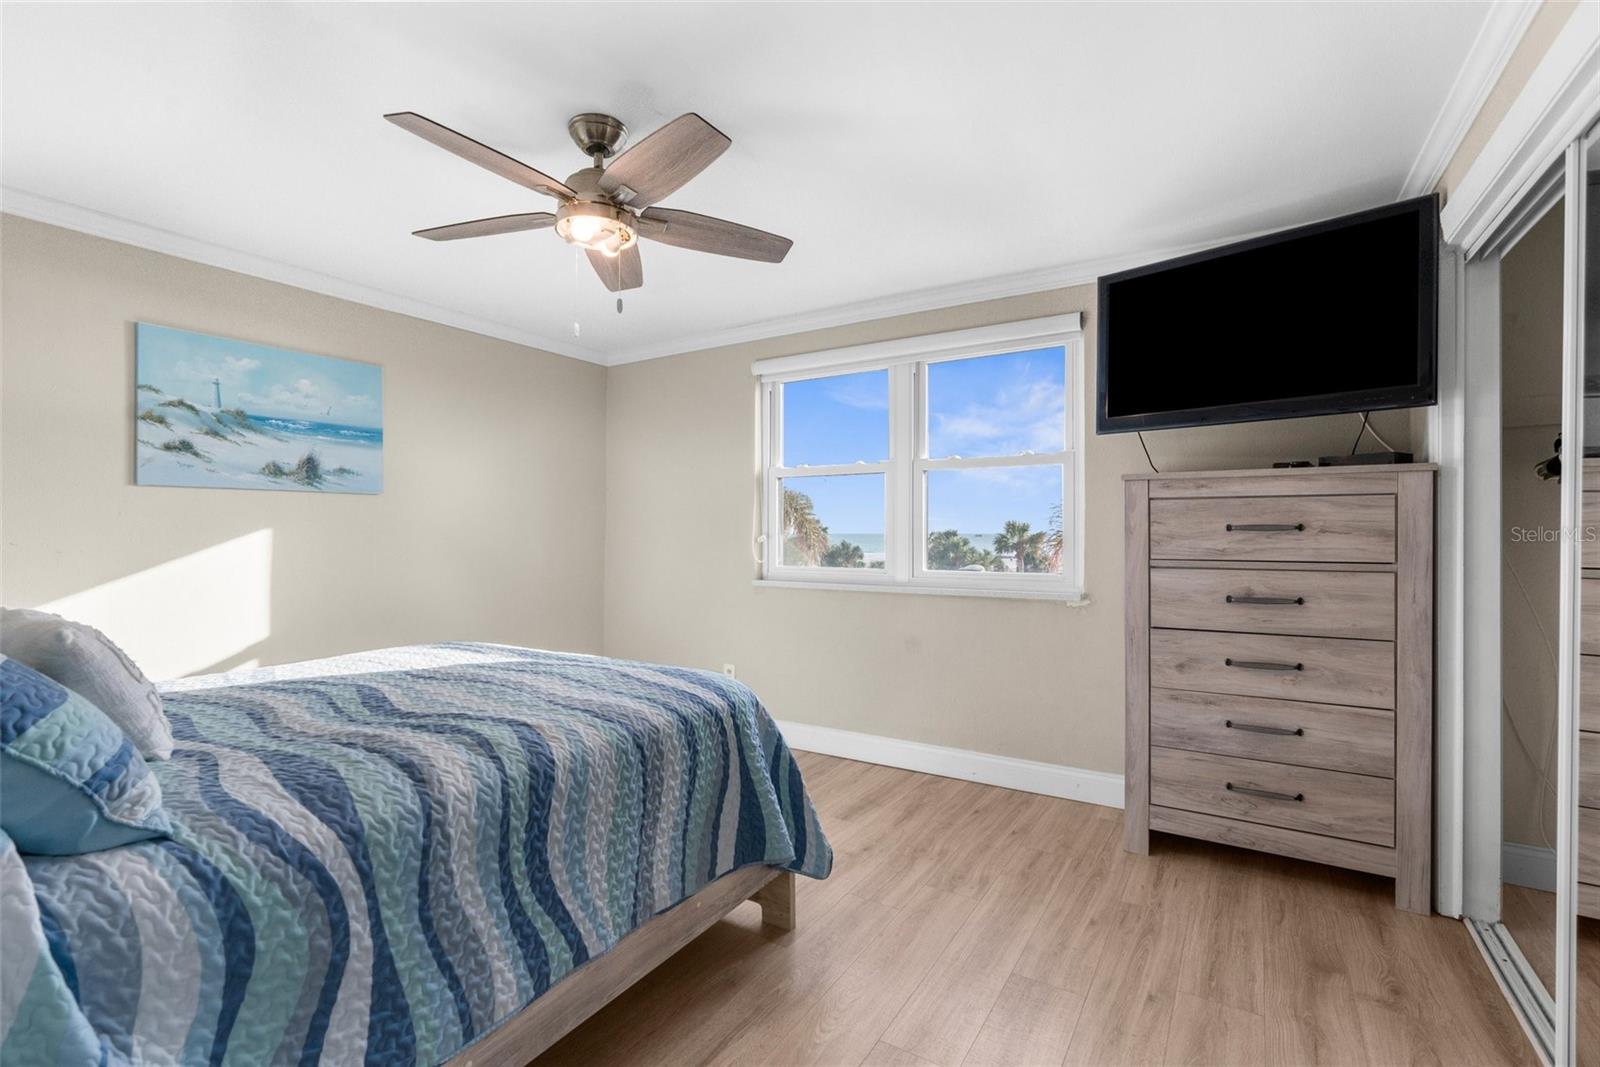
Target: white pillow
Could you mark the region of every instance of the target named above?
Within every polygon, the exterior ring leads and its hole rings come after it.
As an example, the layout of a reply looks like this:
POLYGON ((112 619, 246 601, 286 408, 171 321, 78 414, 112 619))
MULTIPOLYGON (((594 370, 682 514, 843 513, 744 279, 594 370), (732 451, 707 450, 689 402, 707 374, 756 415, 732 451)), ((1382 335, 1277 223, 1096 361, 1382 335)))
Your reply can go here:
POLYGON ((173 751, 173 736, 157 690, 127 655, 97 629, 44 612, 24 609, 0 609, 0 654, 11 657, 77 693, 102 710, 123 731, 145 759, 168 759, 173 751))

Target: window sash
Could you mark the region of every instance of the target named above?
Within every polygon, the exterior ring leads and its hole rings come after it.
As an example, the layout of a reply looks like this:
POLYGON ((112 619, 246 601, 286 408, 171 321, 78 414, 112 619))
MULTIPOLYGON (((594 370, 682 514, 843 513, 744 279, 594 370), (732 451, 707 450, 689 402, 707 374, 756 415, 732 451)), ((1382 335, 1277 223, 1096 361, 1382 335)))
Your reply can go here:
POLYGON ((1075 452, 1066 451, 1049 455, 994 459, 919 461, 916 472, 917 496, 912 563, 912 579, 920 584, 952 583, 958 585, 973 585, 1004 589, 1016 588, 1049 589, 1076 588, 1072 584, 1077 537, 1074 527, 1072 502, 1075 495, 1075 452), (1063 551, 1059 573, 1041 572, 974 572, 930 569, 927 565, 927 548, 932 529, 928 521, 927 474, 932 471, 951 470, 992 469, 997 467, 1055 468, 1061 470, 1063 551))
MULTIPOLYGON (((874 363, 805 363, 811 357, 789 357, 766 364, 785 364, 762 377, 762 495, 761 542, 762 577, 771 580, 917 589, 1072 596, 1081 593, 1083 569, 1081 440, 1084 367, 1077 315, 1037 321, 1054 323, 1070 319, 1075 330, 1056 334, 1018 333, 994 341, 986 351, 929 337, 920 359, 909 356, 911 341, 895 342, 894 358, 874 363), (1029 466, 1060 467, 1062 474, 1062 562, 1059 574, 972 572, 927 569, 927 476, 930 471, 1029 466), (927 368, 929 364, 1048 347, 1064 348, 1065 372, 1064 449, 1058 452, 934 459, 927 458, 927 368), (885 462, 781 467, 783 433, 782 384, 874 369, 889 370, 889 459, 885 462), (784 566, 780 482, 791 478, 875 474, 884 477, 884 569, 784 566)), ((954 338, 984 331, 960 331, 954 338)))
MULTIPOLYGON (((783 442, 783 380, 763 383, 764 406, 769 424, 764 440, 763 515, 763 568, 765 576, 790 581, 846 582, 872 584, 900 584, 906 580, 903 553, 897 550, 902 537, 903 513, 899 503, 905 477, 903 436, 907 419, 899 397, 906 388, 907 366, 889 366, 889 460, 882 462, 790 467, 781 465, 783 442), (783 479, 835 475, 866 475, 879 474, 884 477, 884 568, 837 568, 794 566, 783 563, 784 532, 781 519, 782 495, 779 488, 783 479)), ((822 372, 787 378, 786 381, 831 377, 840 372, 822 372)))

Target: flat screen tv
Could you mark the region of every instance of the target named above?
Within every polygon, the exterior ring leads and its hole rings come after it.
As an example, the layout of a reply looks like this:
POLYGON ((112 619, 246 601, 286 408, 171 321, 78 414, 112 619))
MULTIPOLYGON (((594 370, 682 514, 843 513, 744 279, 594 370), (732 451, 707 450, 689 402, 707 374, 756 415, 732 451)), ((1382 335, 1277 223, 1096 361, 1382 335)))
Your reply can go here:
POLYGON ((1112 433, 1430 405, 1437 401, 1438 201, 1431 195, 1099 278, 1096 432, 1112 433))

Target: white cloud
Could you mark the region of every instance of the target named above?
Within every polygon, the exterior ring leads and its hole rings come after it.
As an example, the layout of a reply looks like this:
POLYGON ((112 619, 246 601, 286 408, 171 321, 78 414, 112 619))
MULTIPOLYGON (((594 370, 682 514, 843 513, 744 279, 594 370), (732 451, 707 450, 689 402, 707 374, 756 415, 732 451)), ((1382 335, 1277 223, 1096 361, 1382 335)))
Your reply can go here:
POLYGON ((228 356, 218 359, 202 357, 197 359, 185 359, 177 361, 172 368, 172 374, 176 379, 208 385, 214 377, 226 385, 238 385, 244 382, 252 371, 260 367, 260 361, 249 357, 228 356))
POLYGON ((1062 448, 1065 416, 1065 390, 1060 382, 1046 377, 1035 377, 1000 386, 987 397, 970 401, 954 412, 933 412, 932 441, 940 453, 966 456, 999 455, 1053 451, 1062 448))
POLYGON ((239 400, 248 410, 268 412, 288 412, 301 415, 320 415, 332 406, 333 400, 315 383, 308 378, 301 377, 288 384, 278 383, 273 385, 263 394, 246 390, 239 393, 239 400))
POLYGON ((887 410, 888 404, 886 377, 875 374, 865 379, 852 376, 831 385, 827 391, 828 398, 839 405, 861 410, 887 410))

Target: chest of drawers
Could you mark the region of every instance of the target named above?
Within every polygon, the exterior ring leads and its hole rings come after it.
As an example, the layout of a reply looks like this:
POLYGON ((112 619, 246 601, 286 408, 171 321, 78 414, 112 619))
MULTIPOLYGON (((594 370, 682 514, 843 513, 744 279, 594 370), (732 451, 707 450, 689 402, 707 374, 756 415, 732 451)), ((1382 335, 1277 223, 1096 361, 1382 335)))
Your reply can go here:
POLYGON ((1434 467, 1419 464, 1375 469, 1325 468, 1129 476, 1125 481, 1126 577, 1126 849, 1147 853, 1151 830, 1190 836, 1394 877, 1398 908, 1431 911, 1434 541, 1434 467))
MULTIPOLYGON (((1600 919, 1600 538, 1582 542, 1582 603, 1579 713, 1578 912, 1586 917, 1600 919)), ((1583 519, 1586 532, 1600 527, 1600 459, 1584 460, 1583 519)))

